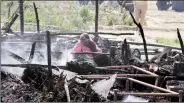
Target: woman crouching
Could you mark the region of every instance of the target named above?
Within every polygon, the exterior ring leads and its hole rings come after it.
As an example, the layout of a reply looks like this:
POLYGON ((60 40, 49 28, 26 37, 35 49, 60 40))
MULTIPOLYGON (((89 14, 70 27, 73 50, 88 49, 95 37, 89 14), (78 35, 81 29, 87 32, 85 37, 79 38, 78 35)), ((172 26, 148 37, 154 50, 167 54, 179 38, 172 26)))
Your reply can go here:
POLYGON ((99 54, 103 52, 102 51, 99 47, 98 47, 94 41, 90 39, 89 35, 87 33, 83 33, 82 35, 81 33, 80 39, 74 47, 75 57, 77 60, 78 61, 83 61, 93 64, 95 66, 110 66, 111 64, 110 58, 106 55, 104 54, 99 54), (78 54, 76 53, 81 53, 84 52, 95 52, 100 53, 98 54, 78 54))

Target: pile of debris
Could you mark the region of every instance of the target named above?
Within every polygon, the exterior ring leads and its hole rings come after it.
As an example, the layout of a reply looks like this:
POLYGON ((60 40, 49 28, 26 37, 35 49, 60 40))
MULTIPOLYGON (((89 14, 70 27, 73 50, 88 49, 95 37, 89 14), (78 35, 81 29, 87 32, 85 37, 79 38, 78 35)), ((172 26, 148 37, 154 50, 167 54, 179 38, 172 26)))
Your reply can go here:
POLYGON ((92 81, 85 80, 79 77, 75 77, 68 81, 66 80, 66 76, 64 76, 61 72, 61 76, 53 75, 52 83, 53 83, 51 88, 49 91, 48 85, 48 81, 46 72, 49 72, 45 69, 35 68, 26 68, 23 75, 22 80, 15 76, 11 74, 1 71, 1 91, 2 95, 1 98, 1 102, 68 102, 66 101, 77 102, 81 101, 84 102, 99 102, 104 101, 104 98, 100 98, 100 96, 92 90, 90 83, 92 81))

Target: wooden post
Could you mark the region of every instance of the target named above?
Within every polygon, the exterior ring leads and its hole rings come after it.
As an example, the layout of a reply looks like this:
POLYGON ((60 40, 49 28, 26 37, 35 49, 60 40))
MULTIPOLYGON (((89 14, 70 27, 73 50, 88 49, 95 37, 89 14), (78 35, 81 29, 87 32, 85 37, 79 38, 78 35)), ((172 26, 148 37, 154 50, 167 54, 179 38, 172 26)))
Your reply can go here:
POLYGON ((115 103, 117 100, 117 91, 119 90, 115 89, 113 90, 114 92, 114 99, 113 97, 115 103))
POLYGON ((179 102, 182 103, 183 97, 183 90, 179 90, 179 102))
POLYGON ((50 91, 52 84, 52 82, 51 84, 52 78, 52 74, 51 61, 51 43, 50 32, 48 31, 46 31, 47 37, 47 52, 48 66, 48 74, 49 86, 48 84, 49 88, 50 91))
POLYGON ((21 35, 25 34, 24 33, 24 13, 23 4, 23 0, 19 0, 19 6, 20 20, 20 27, 21 35))
POLYGON ((130 83, 128 79, 126 81, 126 87, 125 88, 127 89, 125 89, 128 93, 130 85, 128 84, 130 83))
POLYGON ((37 26, 37 32, 40 33, 40 29, 39 20, 37 9, 35 2, 34 4, 33 2, 35 13, 37 26))
POLYGON ((148 62, 149 61, 148 58, 147 48, 147 44, 145 38, 143 29, 140 23, 138 24, 135 19, 131 12, 130 13, 130 14, 132 18, 134 23, 136 24, 140 31, 143 42, 145 54, 146 61, 148 62))
POLYGON ((96 7, 95 11, 96 9, 95 14, 95 32, 98 32, 98 19, 99 9, 98 0, 96 0, 96 7))

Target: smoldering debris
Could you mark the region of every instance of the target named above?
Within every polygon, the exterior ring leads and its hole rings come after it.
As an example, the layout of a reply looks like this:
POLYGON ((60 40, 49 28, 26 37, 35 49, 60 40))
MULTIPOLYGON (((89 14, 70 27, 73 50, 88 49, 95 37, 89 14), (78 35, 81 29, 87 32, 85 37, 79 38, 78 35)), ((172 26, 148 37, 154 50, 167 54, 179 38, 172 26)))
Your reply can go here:
MULTIPOLYGON (((32 64, 43 64, 47 65, 46 45, 44 43, 40 48, 36 42, 35 52, 31 62, 29 65, 24 66, 25 69, 20 77, 12 76, 12 74, 1 71, 2 77, 1 90, 2 96, 1 101, 4 102, 18 101, 19 102, 83 102, 101 102, 114 101, 114 95, 110 92, 116 89, 120 92, 127 92, 126 84, 127 86, 126 80, 109 77, 102 80, 98 79, 91 79, 83 77, 78 76, 78 75, 107 74, 143 74, 139 71, 133 71, 127 68, 118 70, 120 68, 114 69, 101 69, 87 62, 79 62, 74 60, 71 52, 76 40, 71 40, 67 38, 52 42, 52 67, 60 65, 65 66, 65 68, 56 68, 60 71, 55 71, 58 73, 53 73, 52 78, 52 84, 51 91, 48 87, 49 82, 47 66, 37 65, 32 64), (72 72, 69 74, 65 71, 72 72)), ((149 62, 145 62, 141 59, 141 55, 139 50, 133 50, 129 48, 129 44, 125 44, 127 45, 128 54, 126 50, 122 53, 122 45, 115 41, 112 41, 114 46, 113 50, 108 48, 113 46, 110 44, 107 46, 102 46, 106 53, 110 53, 110 55, 97 58, 96 59, 97 64, 103 66, 112 66, 133 65, 145 69, 154 73, 161 77, 158 82, 158 86, 166 88, 166 83, 170 87, 174 86, 167 83, 170 80, 183 81, 181 78, 183 74, 182 70, 177 68, 182 67, 182 63, 184 62, 184 58, 183 54, 170 49, 166 49, 161 53, 154 57, 149 62), (173 76, 173 78, 167 79, 166 76, 173 76)), ((22 61, 28 61, 30 57, 31 48, 31 44, 24 47, 28 52, 25 51, 17 52, 21 49, 13 51, 16 48, 12 49, 6 48, 6 46, 3 47, 11 52, 9 54, 17 55, 22 58, 22 61)), ((129 83, 130 87, 128 92, 132 92, 137 93, 142 92, 146 92, 150 93, 155 89, 149 88, 145 86, 134 84, 129 83)), ((165 97, 155 97, 143 96, 147 100, 156 102, 165 101, 170 101, 165 97)), ((140 80, 150 84, 155 84, 155 79, 147 78, 140 78, 136 77, 137 80, 140 80)), ((117 96, 117 101, 123 101, 124 96, 117 96)), ((10 56, 6 55, 2 55, 5 57, 10 57, 10 56)), ((182 84, 182 82, 178 82, 175 84, 182 84)), ((16 56, 11 56, 15 60, 16 56)), ((5 64, 9 61, 4 60, 5 64)), ((174 84, 175 88, 179 86, 174 84)), ((158 90, 157 93, 161 93, 158 90)), ((25 62, 21 62, 22 64, 25 62)))
MULTIPOLYGON (((36 77, 40 79, 40 81, 36 80, 34 80, 34 74, 33 73, 32 77, 28 76, 27 79, 24 74, 23 81, 17 77, 11 75, 11 74, 1 71, 2 78, 1 79, 1 91, 2 95, 1 98, 1 102, 67 102, 67 98, 65 89, 64 84, 65 75, 64 77, 62 74, 59 76, 57 76, 53 75, 53 77, 52 81, 54 82, 52 86, 52 90, 51 91, 47 91, 47 85, 48 81, 41 81, 43 78, 45 74, 42 72, 40 77, 36 77)), ((93 102, 97 101, 99 102, 103 100, 92 90, 90 85, 89 82, 91 81, 83 83, 77 81, 82 81, 80 78, 76 77, 72 79, 68 81, 67 81, 70 98, 71 102, 75 102, 79 101, 86 102, 93 102)), ((39 68, 37 71, 40 70, 39 68)), ((37 74, 35 74, 35 75, 39 75, 37 74)), ((34 72, 29 72, 32 73, 34 72)))

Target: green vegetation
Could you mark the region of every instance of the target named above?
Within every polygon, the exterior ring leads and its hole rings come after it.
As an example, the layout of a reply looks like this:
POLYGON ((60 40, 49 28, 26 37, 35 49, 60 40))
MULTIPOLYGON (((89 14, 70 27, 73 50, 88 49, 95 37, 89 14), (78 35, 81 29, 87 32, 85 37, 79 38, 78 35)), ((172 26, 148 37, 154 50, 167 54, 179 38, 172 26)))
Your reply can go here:
MULTIPOLYGON (((156 41, 157 39, 157 43, 168 45, 175 46, 180 46, 178 38, 157 38, 156 41)), ((184 39, 183 40, 184 42, 184 39)))
MULTIPOLYGON (((38 6, 38 11, 40 23, 41 30, 45 31, 46 30, 61 32, 72 32, 89 31, 90 27, 94 26, 95 16, 95 7, 94 5, 80 6, 77 1, 35 1, 37 8, 38 6)), ((126 10, 122 13, 120 13, 120 9, 118 8, 114 8, 108 5, 109 6, 100 6, 99 15, 99 25, 107 26, 120 25, 132 25, 132 20, 128 12, 126 10)), ((25 30, 28 31, 36 31, 36 25, 35 14, 32 1, 25 1, 24 4, 24 12, 25 30)), ((18 1, 2 1, 1 6, 4 9, 1 9, 1 23, 4 23, 10 20, 12 14, 17 10, 18 6, 18 1)), ((13 24, 12 28, 15 32, 20 30, 19 26, 20 26, 20 20, 19 16, 18 18, 14 24, 13 24)))

